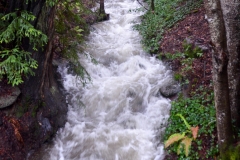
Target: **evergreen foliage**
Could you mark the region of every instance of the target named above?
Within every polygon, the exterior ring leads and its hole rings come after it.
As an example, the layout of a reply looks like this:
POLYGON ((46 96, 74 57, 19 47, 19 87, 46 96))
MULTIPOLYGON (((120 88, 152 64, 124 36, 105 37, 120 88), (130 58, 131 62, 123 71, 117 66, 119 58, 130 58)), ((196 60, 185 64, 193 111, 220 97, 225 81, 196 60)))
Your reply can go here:
POLYGON ((58 51, 59 52, 61 52, 62 56, 67 59, 70 63, 73 70, 79 77, 83 84, 85 84, 90 78, 89 74, 87 72, 84 67, 80 64, 79 60, 78 55, 82 49, 81 45, 79 44, 82 44, 84 40, 84 34, 90 33, 89 32, 88 25, 83 16, 92 13, 92 11, 85 7, 82 2, 81 0, 73 0, 71 1, 63 0, 58 3, 56 12, 55 25, 56 31, 55 38, 59 39, 59 44, 55 44, 58 51))
POLYGON ((0 22, 2 24, 7 24, 1 26, 0 33, 0 45, 1 43, 0 52, 0 80, 5 76, 7 77, 8 81, 11 85, 18 85, 23 82, 22 76, 34 75, 33 69, 37 69, 37 62, 31 57, 31 53, 26 51, 23 47, 22 44, 23 39, 27 39, 33 50, 37 51, 39 47, 43 47, 47 42, 47 36, 39 30, 35 29, 33 25, 30 22, 34 20, 35 16, 30 13, 26 11, 16 11, 2 16, 0 22))
MULTIPOLYGON (((39 48, 44 47, 48 40, 47 36, 37 29, 31 24, 36 18, 34 15, 24 10, 17 10, 7 14, 0 13, 0 80, 7 78, 9 83, 13 85, 18 85, 23 82, 23 76, 34 75, 33 69, 36 69, 38 66, 37 62, 32 58, 32 54, 28 51, 30 46, 33 51, 38 51, 39 48)), ((71 64, 72 68, 75 72, 81 78, 82 82, 86 83, 86 76, 89 80, 90 78, 84 67, 83 68, 78 60, 78 54, 81 49, 79 44, 83 42, 84 38, 84 34, 88 33, 88 27, 87 23, 83 17, 88 14, 92 12, 91 10, 86 8, 81 0, 46 0, 46 4, 50 7, 56 6, 55 27, 55 31, 54 38, 59 40, 58 44, 54 43, 55 47, 62 56, 69 60, 71 64)), ((24 3, 28 4, 30 0, 26 0, 24 3)))

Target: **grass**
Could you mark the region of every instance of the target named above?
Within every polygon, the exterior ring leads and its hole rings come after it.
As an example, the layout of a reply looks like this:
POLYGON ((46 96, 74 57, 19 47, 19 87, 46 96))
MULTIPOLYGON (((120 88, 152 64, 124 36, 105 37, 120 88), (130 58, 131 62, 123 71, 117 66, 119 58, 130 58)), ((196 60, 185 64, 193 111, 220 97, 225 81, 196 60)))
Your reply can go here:
MULTIPOLYGON (((155 8, 154 12, 150 11, 147 12, 142 18, 142 23, 135 26, 135 29, 139 31, 143 38, 142 42, 146 51, 151 53, 155 53, 158 51, 159 47, 159 43, 165 31, 172 27, 175 23, 185 18, 185 16, 195 9, 196 8, 202 3, 202 0, 155 0, 155 8)), ((146 1, 150 4, 150 0, 146 1)))

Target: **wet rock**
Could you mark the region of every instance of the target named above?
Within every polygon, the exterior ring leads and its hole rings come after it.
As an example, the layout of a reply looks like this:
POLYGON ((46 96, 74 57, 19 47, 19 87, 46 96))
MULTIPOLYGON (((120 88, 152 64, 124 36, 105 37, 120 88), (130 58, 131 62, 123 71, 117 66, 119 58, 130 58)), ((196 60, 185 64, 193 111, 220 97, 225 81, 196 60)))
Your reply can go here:
POLYGON ((0 108, 4 108, 9 106, 13 104, 17 99, 17 98, 20 94, 21 92, 19 88, 17 87, 13 87, 9 88, 7 93, 5 94, 1 94, 0 97, 0 108))
POLYGON ((180 85, 175 81, 174 80, 170 80, 164 84, 159 90, 160 94, 164 97, 169 98, 177 94, 181 89, 180 85))
POLYGON ((48 118, 42 117, 42 114, 39 114, 37 120, 38 118, 38 122, 41 127, 41 136, 43 137, 49 134, 52 130, 53 129, 48 118))

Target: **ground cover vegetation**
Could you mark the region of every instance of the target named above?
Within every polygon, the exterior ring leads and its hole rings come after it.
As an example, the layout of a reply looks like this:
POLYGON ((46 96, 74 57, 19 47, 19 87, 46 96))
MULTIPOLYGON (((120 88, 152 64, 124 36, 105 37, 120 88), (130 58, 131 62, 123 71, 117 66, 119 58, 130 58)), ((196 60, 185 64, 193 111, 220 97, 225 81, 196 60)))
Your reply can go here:
MULTIPOLYGON (((169 122, 164 135, 165 148, 167 152, 165 159, 179 159, 183 160, 192 159, 215 159, 218 157, 219 153, 217 142, 216 117, 216 110, 214 106, 214 100, 213 87, 211 73, 211 55, 209 46, 210 36, 207 20, 205 18, 205 12, 202 1, 190 0, 175 0, 171 1, 155 0, 155 6, 154 10, 149 10, 142 18, 142 23, 136 26, 136 29, 139 30, 143 38, 143 44, 148 52, 153 53, 171 67, 174 72, 174 77, 182 86, 182 91, 177 98, 172 101, 172 106, 169 119, 169 122), (194 139, 193 133, 197 134, 194 139)), ((152 1, 147 1, 150 6, 152 1)))
MULTIPOLYGON (((142 36, 143 37, 142 42, 144 45, 145 50, 151 53, 155 53, 158 51, 159 47, 159 42, 162 38, 165 31, 166 30, 170 28, 177 22, 182 19, 189 13, 202 3, 201 0, 200 1, 188 0, 171 0, 173 1, 165 0, 155 0, 154 3, 154 10, 152 10, 153 8, 147 12, 146 13, 142 18, 143 20, 141 24, 135 26, 135 28, 139 31, 142 36)), ((150 4, 154 2, 151 1, 146 1, 150 4)))

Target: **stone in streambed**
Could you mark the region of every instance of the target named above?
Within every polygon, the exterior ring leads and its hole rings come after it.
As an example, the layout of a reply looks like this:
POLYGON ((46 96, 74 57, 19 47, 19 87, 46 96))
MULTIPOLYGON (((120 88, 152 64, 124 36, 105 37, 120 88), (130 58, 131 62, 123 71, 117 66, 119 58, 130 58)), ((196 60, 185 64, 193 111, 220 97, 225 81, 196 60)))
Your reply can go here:
POLYGON ((0 97, 0 109, 3 108, 7 107, 11 105, 16 101, 18 96, 19 96, 21 92, 19 88, 17 87, 11 87, 7 90, 9 91, 5 94, 1 94, 0 97))
POLYGON ((174 80, 170 80, 164 84, 159 90, 159 91, 163 97, 169 98, 176 95, 179 91, 180 93, 181 88, 179 84, 175 81, 174 80))

